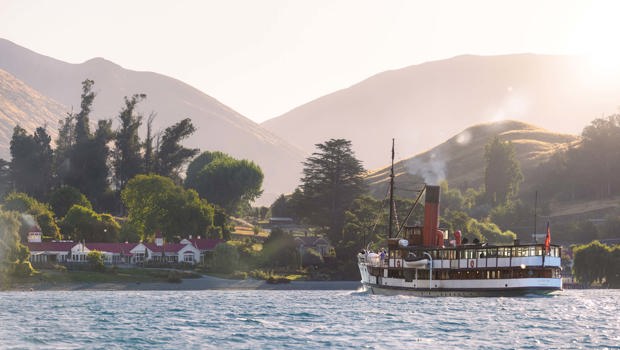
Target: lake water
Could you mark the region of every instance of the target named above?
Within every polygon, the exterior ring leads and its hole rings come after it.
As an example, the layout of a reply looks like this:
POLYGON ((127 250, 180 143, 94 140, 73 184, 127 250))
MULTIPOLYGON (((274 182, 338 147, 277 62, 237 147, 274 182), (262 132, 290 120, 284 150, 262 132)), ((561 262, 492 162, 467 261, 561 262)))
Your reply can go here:
POLYGON ((206 290, 202 291, 90 291, 0 292, 0 348, 119 348, 235 349, 330 348, 424 349, 589 348, 620 348, 620 290, 571 290, 547 297, 497 298, 459 298, 453 297, 433 298, 376 296, 356 291, 237 291, 206 290))

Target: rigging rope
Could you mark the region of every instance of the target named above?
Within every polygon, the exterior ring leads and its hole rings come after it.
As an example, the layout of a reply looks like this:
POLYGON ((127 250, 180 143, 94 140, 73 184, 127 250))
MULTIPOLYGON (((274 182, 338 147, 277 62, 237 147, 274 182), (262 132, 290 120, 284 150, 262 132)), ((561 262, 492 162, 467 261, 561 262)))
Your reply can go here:
POLYGON ((376 217, 376 219, 372 229, 371 232, 374 234, 377 226, 381 217, 381 213, 382 213, 385 207, 385 204, 389 194, 389 186, 386 192, 386 193, 386 194, 382 202, 382 205, 380 210, 376 217))

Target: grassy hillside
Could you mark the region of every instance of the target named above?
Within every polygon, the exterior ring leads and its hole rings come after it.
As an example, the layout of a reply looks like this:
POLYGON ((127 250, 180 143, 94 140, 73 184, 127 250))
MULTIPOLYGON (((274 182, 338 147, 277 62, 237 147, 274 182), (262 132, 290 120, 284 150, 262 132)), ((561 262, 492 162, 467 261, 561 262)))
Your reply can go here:
MULTIPOLYGON (((123 97, 138 93, 146 93, 147 99, 138 105, 137 112, 147 117, 150 113, 157 113, 153 125, 155 132, 161 132, 167 127, 187 117, 191 118, 197 131, 183 143, 188 147, 225 152, 236 158, 249 159, 258 164, 265 174, 263 199, 267 205, 280 194, 292 191, 298 182, 304 153, 274 134, 205 93, 176 79, 158 73, 133 71, 101 58, 92 59, 80 64, 72 64, 41 55, 6 40, 0 39, 0 67, 30 87, 68 107, 61 110, 55 120, 63 117, 67 111, 79 109, 80 104, 81 82, 88 78, 94 80, 95 99, 91 116, 92 121, 112 118, 116 124, 118 114, 123 105, 123 97)), ((25 122, 34 123, 28 112, 21 117, 25 122)), ((28 110, 27 106, 17 105, 17 109, 28 110)), ((147 126, 142 126, 142 136, 147 126)))
POLYGON ((9 149, 14 127, 18 124, 29 132, 33 132, 37 127, 47 125, 47 132, 54 138, 56 137, 58 120, 63 119, 68 109, 59 103, 43 95, 22 82, 10 74, 0 69, 0 157, 10 161, 10 154, 9 149))
MULTIPOLYGON (((527 181, 528 177, 540 162, 545 161, 550 155, 574 142, 578 142, 578 137, 573 135, 553 133, 531 125, 515 121, 502 121, 493 123, 481 124, 468 128, 428 151, 419 154, 396 162, 395 167, 396 185, 401 191, 398 195, 410 197, 416 193, 406 190, 419 187, 420 175, 429 184, 438 184, 444 179, 448 181, 450 186, 462 188, 472 187, 477 188, 483 184, 484 176, 484 146, 497 134, 501 140, 513 142, 517 158, 521 164, 525 179, 523 187, 527 187, 527 181)), ((389 167, 369 172, 367 179, 372 195, 382 199, 386 191, 389 172, 389 167)), ((396 140, 397 154, 406 152, 398 147, 399 142, 396 140)))
POLYGON ((331 138, 345 138, 351 140, 357 156, 369 170, 384 165, 390 149, 386 146, 390 139, 396 138, 400 149, 412 154, 420 153, 471 126, 495 120, 511 119, 537 125, 547 129, 565 133, 577 133, 593 118, 605 113, 615 113, 620 97, 620 81, 605 83, 589 70, 587 63, 575 57, 526 54, 496 56, 478 56, 468 55, 411 66, 378 74, 352 86, 317 99, 260 124, 310 153, 316 144, 331 138))

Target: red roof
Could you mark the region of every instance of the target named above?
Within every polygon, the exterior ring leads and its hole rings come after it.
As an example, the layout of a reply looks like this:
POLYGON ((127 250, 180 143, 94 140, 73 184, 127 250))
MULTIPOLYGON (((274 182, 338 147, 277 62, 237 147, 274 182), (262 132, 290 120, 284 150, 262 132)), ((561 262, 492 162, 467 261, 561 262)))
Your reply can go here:
POLYGON ((70 251, 78 242, 29 242, 25 244, 29 248, 30 252, 35 252, 56 251, 70 251))
POLYGON ((220 243, 224 242, 224 240, 218 239, 188 239, 195 247, 202 251, 207 250, 214 250, 216 246, 220 243))
POLYGON ((143 243, 147 248, 153 252, 178 252, 187 245, 184 244, 176 243, 164 243, 163 246, 158 246, 154 243, 143 243))
POLYGON ((139 243, 85 243, 86 247, 90 250, 95 250, 103 252, 114 253, 126 255, 131 255, 130 250, 136 247, 139 243))

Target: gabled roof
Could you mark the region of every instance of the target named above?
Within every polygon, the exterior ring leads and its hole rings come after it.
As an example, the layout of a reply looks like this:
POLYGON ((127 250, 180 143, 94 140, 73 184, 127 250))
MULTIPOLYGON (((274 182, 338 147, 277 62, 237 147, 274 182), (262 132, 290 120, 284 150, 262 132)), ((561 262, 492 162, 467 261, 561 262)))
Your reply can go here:
POLYGON ((103 252, 114 253, 118 254, 131 255, 130 250, 136 247, 139 243, 86 243, 85 245, 87 249, 91 250, 95 250, 103 252))
POLYGON ((153 252, 162 252, 177 253, 183 248, 187 245, 186 244, 176 243, 164 243, 163 246, 159 246, 154 243, 143 243, 143 245, 153 252))
POLYGON ((214 250, 216 246, 220 243, 224 242, 224 240, 218 239, 188 239, 188 241, 201 251, 210 250, 214 250))
POLYGON ((61 251, 61 252, 65 251, 67 252, 71 250, 74 246, 78 244, 77 242, 29 242, 24 244, 29 248, 30 252, 38 252, 61 251))

